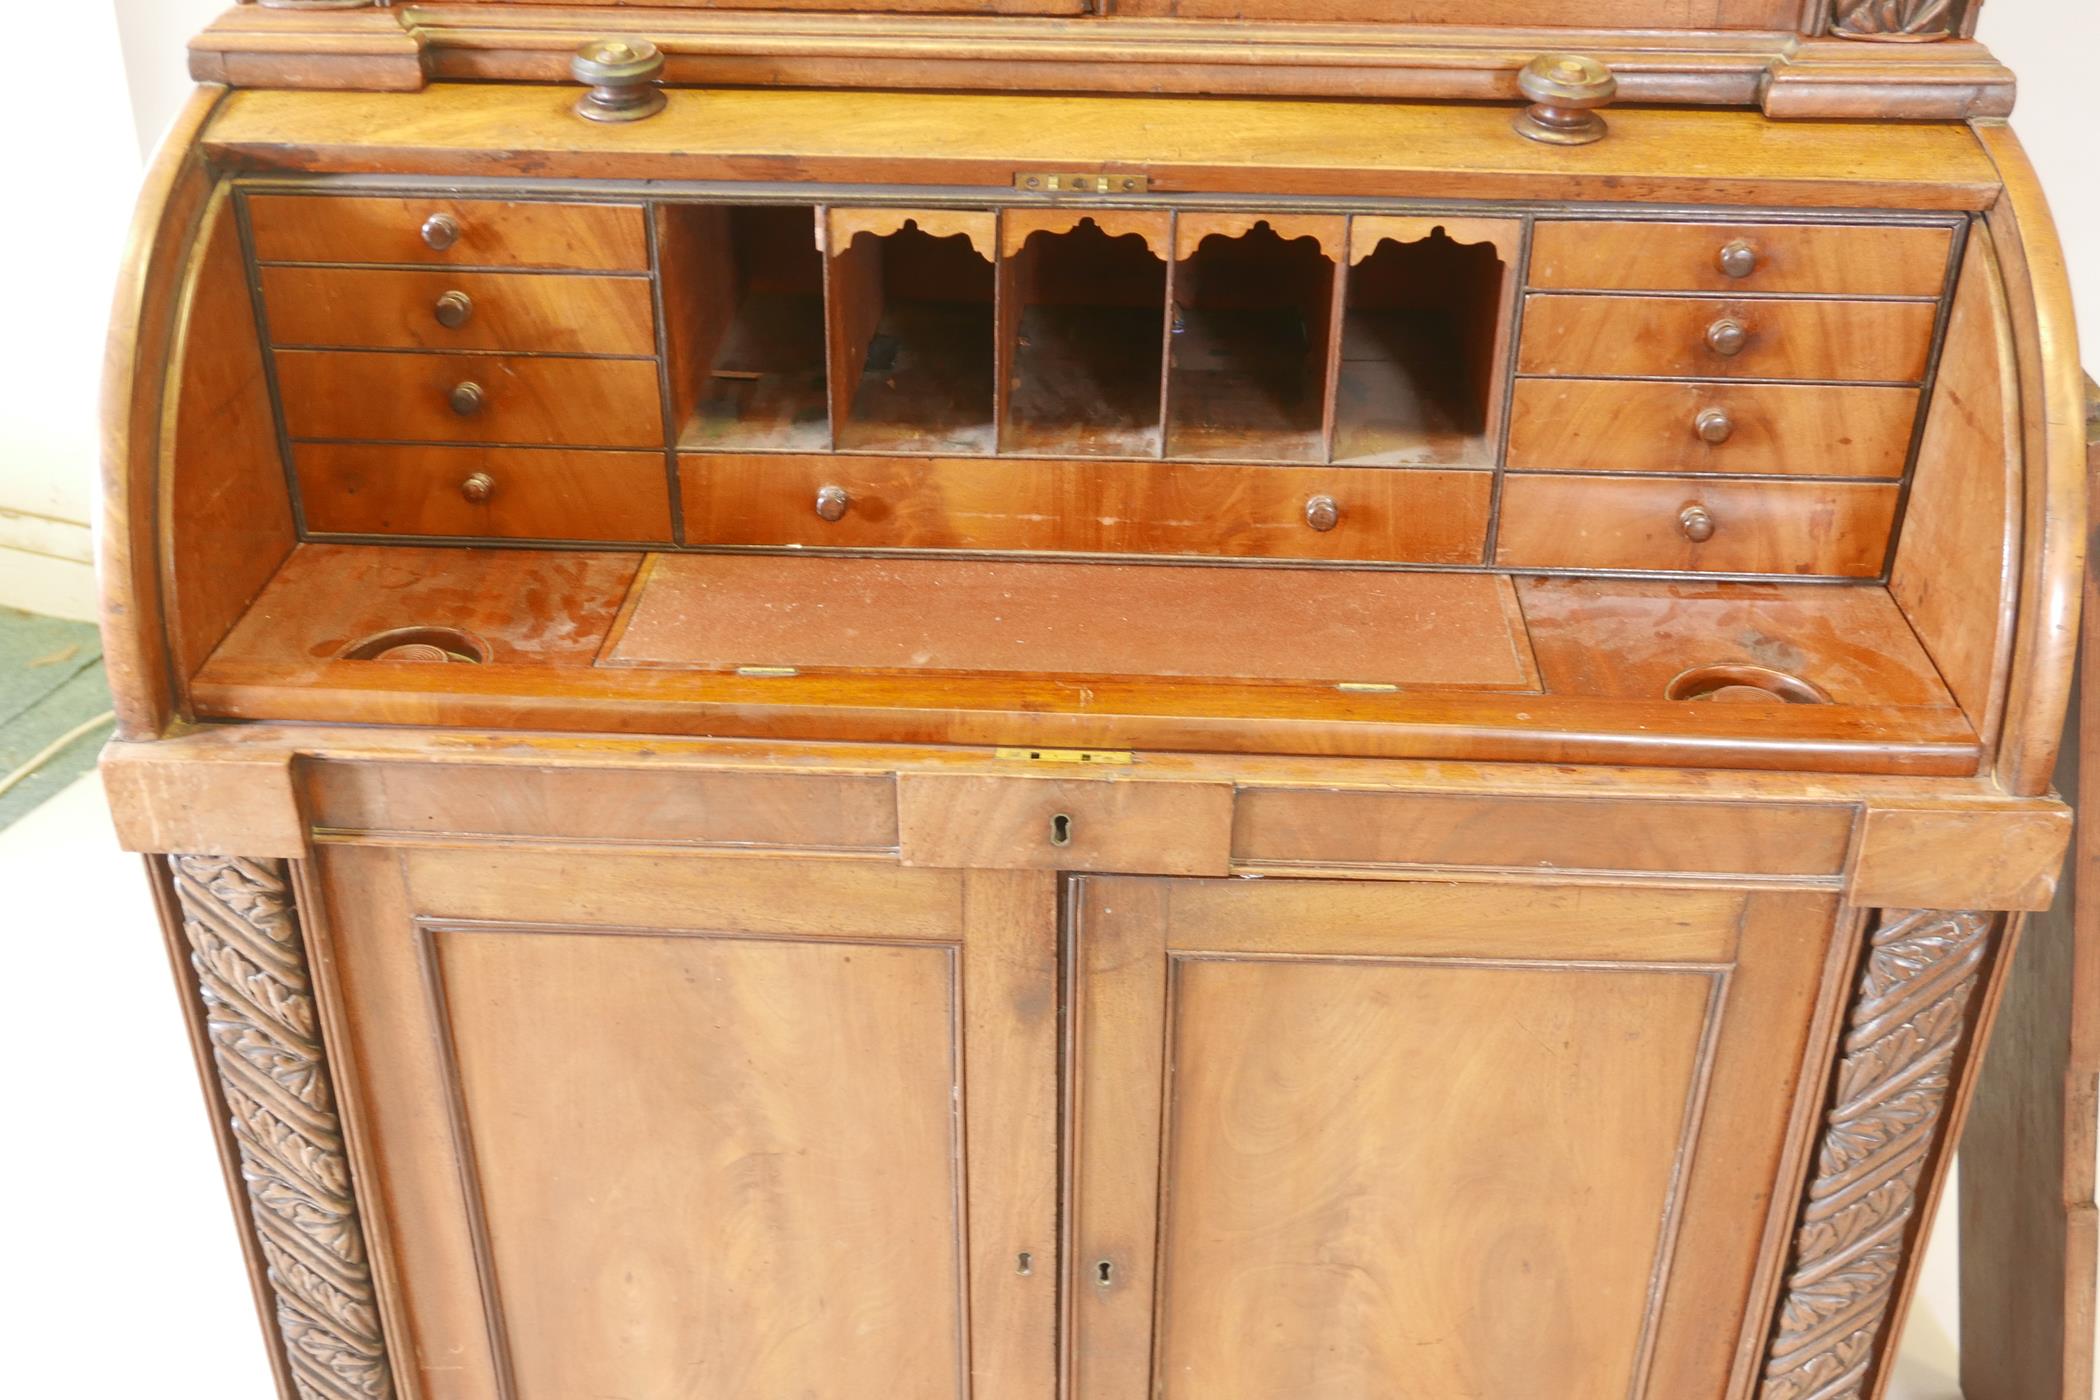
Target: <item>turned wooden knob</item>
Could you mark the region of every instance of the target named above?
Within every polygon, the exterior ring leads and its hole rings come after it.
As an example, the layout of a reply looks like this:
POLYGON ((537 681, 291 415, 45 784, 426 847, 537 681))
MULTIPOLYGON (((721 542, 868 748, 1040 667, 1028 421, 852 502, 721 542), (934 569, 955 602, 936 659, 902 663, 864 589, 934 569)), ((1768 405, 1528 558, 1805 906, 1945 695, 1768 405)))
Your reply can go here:
POLYGON ((1333 530, 1339 524, 1340 512, 1338 502, 1331 495, 1317 494, 1307 498, 1304 511, 1305 522, 1314 531, 1323 533, 1333 530))
POLYGON ((474 305, 470 296, 463 292, 455 290, 444 293, 434 303, 434 316, 439 324, 448 329, 458 329, 466 325, 473 317, 474 305))
POLYGON ((1533 60, 1518 74, 1518 88, 1533 104, 1515 119, 1514 129, 1530 139, 1551 144, 1575 145, 1592 143, 1605 137, 1608 127, 1596 110, 1608 104, 1617 93, 1617 82, 1607 65, 1590 57, 1567 54, 1547 54, 1533 60))
POLYGON ((1707 408, 1699 412, 1695 420, 1695 429, 1701 440, 1712 445, 1721 445, 1731 438, 1735 429, 1733 419, 1726 409, 1717 406, 1707 408))
POLYGON ((480 413, 486 404, 487 394, 481 385, 472 381, 466 381, 454 386, 449 395, 449 402, 453 412, 462 417, 471 417, 480 413))
POLYGON ((1679 522, 1682 533, 1687 540, 1695 544, 1709 541, 1716 532, 1716 521, 1710 511, 1702 505, 1693 504, 1685 507, 1680 513, 1679 522))
POLYGON ((1725 357, 1735 357, 1747 347, 1750 334, 1749 329, 1741 322, 1731 317, 1725 317, 1712 323, 1705 332, 1705 342, 1712 351, 1725 357))
POLYGON ((1724 244, 1717 256, 1717 266, 1723 274, 1733 279, 1746 278, 1756 271, 1759 261, 1756 249, 1746 240, 1736 239, 1724 244))
POLYGON ((423 242, 434 251, 447 251, 456 244, 461 235, 461 227, 456 218, 446 212, 430 215, 421 226, 420 233, 423 242))
POLYGON ((460 492, 463 498, 470 503, 479 504, 487 502, 491 497, 495 489, 494 478, 487 473, 477 471, 463 480, 460 486, 460 492))
POLYGON ((815 501, 815 513, 826 522, 835 523, 844 518, 850 509, 851 501, 849 493, 842 487, 835 485, 825 485, 818 491, 815 501))
POLYGON ((579 116, 601 122, 627 122, 645 119, 664 109, 668 99, 656 83, 665 70, 665 59, 655 44, 640 38, 605 38, 583 44, 572 61, 572 76, 591 87, 575 106, 579 116))

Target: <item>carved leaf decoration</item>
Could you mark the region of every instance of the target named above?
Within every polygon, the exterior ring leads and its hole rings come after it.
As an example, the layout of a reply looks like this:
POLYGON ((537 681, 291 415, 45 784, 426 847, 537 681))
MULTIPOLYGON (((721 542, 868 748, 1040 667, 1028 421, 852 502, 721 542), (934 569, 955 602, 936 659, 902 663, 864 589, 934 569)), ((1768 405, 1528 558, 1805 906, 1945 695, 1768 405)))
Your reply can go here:
POLYGON ((1841 36, 1867 38, 1942 38, 1953 34, 1956 25, 1955 0, 1837 0, 1832 22, 1832 32, 1841 36))

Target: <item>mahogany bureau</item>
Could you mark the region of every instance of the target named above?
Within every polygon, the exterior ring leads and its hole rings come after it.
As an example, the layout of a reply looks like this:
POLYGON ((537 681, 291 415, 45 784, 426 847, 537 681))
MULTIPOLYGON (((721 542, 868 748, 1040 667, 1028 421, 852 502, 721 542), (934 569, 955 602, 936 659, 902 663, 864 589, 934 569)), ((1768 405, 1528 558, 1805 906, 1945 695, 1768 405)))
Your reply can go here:
MULTIPOLYGON (((1546 0, 940 0, 381 5, 288 1, 236 8, 192 47, 199 90, 150 175, 116 312, 107 390, 106 637, 122 728, 103 766, 124 842, 148 855, 283 1394, 336 1400, 1819 1400, 1877 1396, 2026 913, 2049 906, 2071 823, 2050 783, 2070 685, 2086 527, 2083 398, 2060 248, 2007 116, 2012 82, 1946 0, 1596 0, 1576 29, 1546 0)), ((2006 1345, 1972 1397, 2071 1396, 2071 1378, 2006 1345)))

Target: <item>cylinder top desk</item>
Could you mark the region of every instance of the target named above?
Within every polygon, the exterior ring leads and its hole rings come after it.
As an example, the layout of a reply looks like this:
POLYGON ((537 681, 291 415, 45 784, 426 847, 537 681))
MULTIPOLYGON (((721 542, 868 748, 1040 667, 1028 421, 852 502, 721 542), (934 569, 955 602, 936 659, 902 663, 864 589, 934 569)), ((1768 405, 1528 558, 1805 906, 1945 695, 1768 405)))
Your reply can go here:
POLYGON ((2071 821, 2050 783, 2069 690, 2085 535, 2083 402, 2063 262, 2041 191, 2006 121, 2014 89, 1961 0, 1594 0, 1384 0, 671 0, 640 4, 277 2, 232 9, 190 51, 199 88, 147 180, 108 357, 102 581, 121 732, 103 764, 124 843, 148 857, 283 1394, 325 1400, 1817 1400, 1878 1396, 2025 914, 2050 904, 2071 821))

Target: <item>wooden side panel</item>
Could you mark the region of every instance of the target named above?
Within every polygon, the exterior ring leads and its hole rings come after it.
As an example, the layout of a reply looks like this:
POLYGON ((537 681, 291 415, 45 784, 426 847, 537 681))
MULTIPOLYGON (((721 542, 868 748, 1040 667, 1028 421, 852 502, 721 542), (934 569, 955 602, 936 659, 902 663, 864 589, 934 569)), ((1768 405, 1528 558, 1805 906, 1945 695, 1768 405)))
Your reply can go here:
POLYGON ((295 529, 232 201, 223 195, 210 208, 172 354, 179 375, 173 407, 173 437, 161 466, 160 518, 166 521, 166 584, 173 661, 180 681, 195 673, 293 548, 295 529))
POLYGON ((2000 699, 1996 692, 2008 654, 2019 570, 2022 440, 2011 328, 1998 259, 1989 239, 1980 229, 1972 236, 1952 309, 1889 587, 1978 733, 1991 734, 2000 699))

